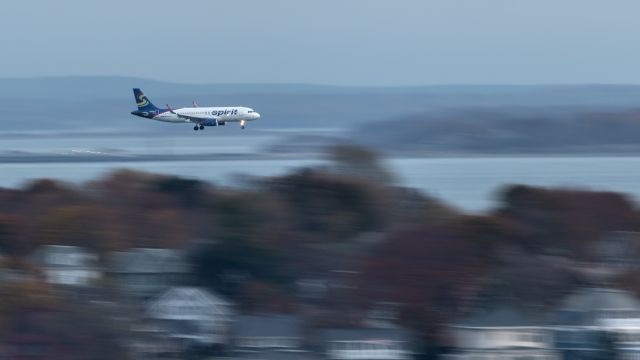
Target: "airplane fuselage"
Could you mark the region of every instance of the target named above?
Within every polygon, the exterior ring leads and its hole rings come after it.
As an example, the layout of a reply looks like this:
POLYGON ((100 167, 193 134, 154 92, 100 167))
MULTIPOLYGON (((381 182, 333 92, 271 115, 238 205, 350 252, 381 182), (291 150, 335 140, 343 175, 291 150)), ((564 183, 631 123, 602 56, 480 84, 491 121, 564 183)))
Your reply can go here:
POLYGON ((160 109, 156 111, 134 111, 133 114, 139 116, 154 120, 173 123, 201 123, 206 126, 213 126, 216 121, 220 124, 231 122, 253 121, 259 118, 259 114, 251 109, 246 107, 191 107, 175 109, 171 111, 168 109, 160 109))

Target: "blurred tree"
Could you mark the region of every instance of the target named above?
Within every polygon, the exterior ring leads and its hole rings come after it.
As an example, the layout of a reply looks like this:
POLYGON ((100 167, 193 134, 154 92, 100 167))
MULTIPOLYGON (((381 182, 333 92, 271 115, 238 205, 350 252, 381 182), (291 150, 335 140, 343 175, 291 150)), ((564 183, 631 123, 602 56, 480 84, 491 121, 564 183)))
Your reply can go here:
POLYGON ((360 232, 379 229, 384 227, 384 219, 385 210, 384 205, 385 193, 383 189, 365 180, 306 169, 294 174, 272 179, 269 188, 283 198, 285 203, 289 206, 295 229, 305 234, 319 237, 324 241, 339 241, 347 239, 360 232))
POLYGON ((272 283, 251 280, 243 284, 239 292, 239 298, 246 299, 245 304, 245 311, 256 313, 287 313, 291 311, 291 301, 281 287, 272 283))
POLYGON ((10 346, 14 340, 27 345, 34 339, 38 350, 45 351, 44 356, 48 359, 89 359, 104 360, 116 358, 125 358, 124 341, 126 329, 118 328, 109 321, 102 308, 96 308, 88 302, 80 301, 77 296, 63 297, 64 293, 51 291, 46 284, 32 280, 0 287, 0 322, 0 330, 10 346))
POLYGON ((422 227, 393 233, 380 243, 366 259, 358 287, 360 295, 365 304, 377 301, 392 301, 402 305, 401 318, 403 324, 418 331, 425 340, 433 341, 438 335, 437 328, 450 314, 455 313, 466 300, 463 295, 467 293, 469 288, 475 288, 491 269, 492 265, 482 253, 485 249, 474 244, 473 240, 460 236, 447 227, 422 227))
POLYGON ((18 222, 17 217, 5 214, 0 214, 0 251, 9 254, 16 254, 18 251, 21 245, 16 236, 16 232, 15 228, 18 222))
POLYGON ((288 276, 282 271, 283 259, 275 253, 264 247, 260 246, 251 240, 233 236, 222 238, 216 242, 209 243, 199 246, 191 256, 191 262, 194 267, 195 276, 200 283, 228 295, 235 296, 244 285, 253 280, 277 284, 286 283, 288 276))
POLYGON ((606 192, 598 192, 558 189, 548 189, 519 185, 504 189, 502 196, 502 205, 497 214, 516 223, 522 233, 521 244, 530 250, 537 252, 560 254, 576 257, 588 261, 594 242, 601 239, 607 231, 627 230, 632 231, 640 229, 640 219, 631 201, 621 194, 606 192))
POLYGON ((179 200, 180 205, 189 208, 196 208, 206 205, 207 201, 206 191, 207 187, 202 181, 171 176, 157 179, 150 184, 153 191, 169 194, 175 197, 179 200))
POLYGON ((504 246, 512 246, 519 243, 522 236, 522 231, 518 223, 504 217, 488 215, 459 215, 451 220, 448 224, 451 233, 457 234, 463 238, 468 240, 469 244, 475 248, 475 253, 486 260, 491 262, 499 260, 495 258, 497 250, 504 246))
POLYGON ((580 285, 580 280, 569 271, 555 264, 551 261, 532 256, 526 253, 522 253, 510 259, 510 263, 503 265, 488 276, 479 295, 478 293, 475 306, 488 308, 497 304, 505 304, 534 310, 549 309, 556 305, 568 293, 580 285))
POLYGON ((220 226, 218 230, 220 236, 247 239, 253 239, 258 235, 257 231, 262 224, 263 218, 263 214, 260 213, 259 208, 260 194, 254 193, 232 193, 224 195, 218 196, 213 204, 215 214, 220 226))
POLYGON ((277 224, 273 225, 268 222, 269 215, 263 213, 261 203, 265 199, 256 194, 229 194, 218 196, 213 204, 213 215, 218 222, 217 233, 213 236, 216 240, 197 247, 192 253, 192 260, 196 276, 200 282, 217 290, 229 295, 237 295, 241 288, 251 281, 257 281, 267 284, 283 284, 288 282, 289 278, 284 269, 287 263, 284 249, 273 247, 271 242, 261 240, 261 238, 277 235, 277 224))
POLYGON ((0 331, 11 331, 11 329, 20 324, 18 315, 25 309, 41 309, 54 310, 58 308, 60 304, 57 298, 51 290, 48 284, 32 278, 28 278, 23 281, 19 282, 8 283, 0 285, 0 331))
POLYGON ((42 245, 47 244, 59 244, 84 246, 98 251, 103 244, 98 243, 94 230, 98 219, 93 213, 96 207, 90 206, 85 206, 71 205, 69 206, 59 206, 51 209, 38 221, 38 243, 42 245))
POLYGON ((28 183, 24 191, 32 195, 39 194, 50 194, 59 192, 63 192, 67 190, 62 184, 55 180, 49 179, 39 179, 28 183))
POLYGON ((380 156, 371 149, 352 144, 341 144, 330 147, 328 150, 329 159, 333 162, 334 169, 339 173, 368 180, 382 186, 387 186, 391 184, 393 180, 391 173, 382 165, 380 156))

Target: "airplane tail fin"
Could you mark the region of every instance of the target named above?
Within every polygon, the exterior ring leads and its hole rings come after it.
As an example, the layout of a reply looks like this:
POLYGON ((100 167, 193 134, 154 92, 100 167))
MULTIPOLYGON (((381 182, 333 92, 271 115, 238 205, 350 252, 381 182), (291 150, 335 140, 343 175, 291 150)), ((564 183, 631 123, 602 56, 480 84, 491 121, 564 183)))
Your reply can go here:
POLYGON ((134 88, 133 90, 136 103, 137 106, 139 111, 154 111, 159 109, 151 103, 143 92, 138 88, 134 88))

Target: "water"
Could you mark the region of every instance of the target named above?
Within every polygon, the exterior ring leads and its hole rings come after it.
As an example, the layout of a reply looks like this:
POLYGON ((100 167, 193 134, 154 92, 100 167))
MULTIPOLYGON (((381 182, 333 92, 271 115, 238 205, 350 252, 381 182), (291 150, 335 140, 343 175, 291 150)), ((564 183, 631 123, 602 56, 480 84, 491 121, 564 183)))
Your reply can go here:
POLYGON ((612 191, 626 193, 634 200, 640 199, 640 157, 496 157, 492 158, 417 159, 395 159, 387 162, 402 184, 423 190, 454 205, 467 210, 476 211, 486 210, 496 205, 499 192, 504 186, 512 184, 523 184, 548 187, 563 187, 583 189, 612 191))
MULTIPOLYGON (((496 206, 496 192, 507 184, 524 184, 554 187, 566 187, 613 191, 627 193, 635 199, 640 197, 640 157, 517 157, 497 158, 435 158, 390 159, 385 162, 396 176, 398 183, 419 189, 467 211, 482 211, 496 206)), ((129 168, 156 173, 171 174, 229 185, 240 183, 246 178, 256 176, 270 176, 283 174, 303 166, 318 164, 319 160, 274 159, 270 160, 205 160, 150 162, 67 163, 0 164, 0 187, 17 187, 30 179, 46 177, 75 182, 88 181, 120 168, 129 168)))

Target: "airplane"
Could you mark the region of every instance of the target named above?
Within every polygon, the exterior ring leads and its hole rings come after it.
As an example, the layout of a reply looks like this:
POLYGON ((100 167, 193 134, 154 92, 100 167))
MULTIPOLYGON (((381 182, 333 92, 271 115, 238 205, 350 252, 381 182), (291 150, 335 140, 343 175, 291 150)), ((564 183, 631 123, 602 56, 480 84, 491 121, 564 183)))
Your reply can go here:
POLYGON ((194 100, 192 107, 188 107, 177 109, 173 109, 167 104, 167 109, 161 109, 154 106, 139 88, 134 88, 133 90, 138 110, 130 112, 133 115, 153 120, 174 123, 193 123, 195 131, 200 130, 204 130, 205 126, 224 126, 230 122, 239 122, 241 129, 245 129, 247 122, 256 120, 260 118, 260 114, 251 108, 237 106, 227 107, 199 107, 194 100))

